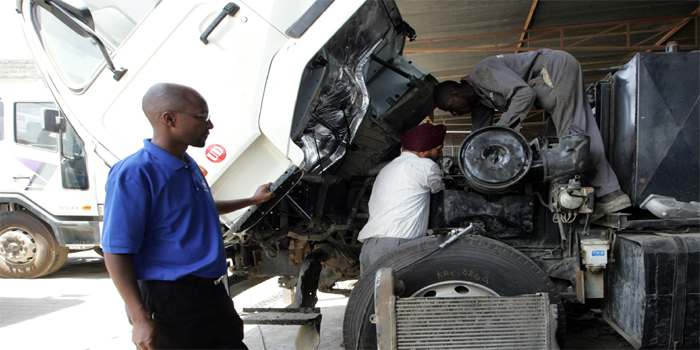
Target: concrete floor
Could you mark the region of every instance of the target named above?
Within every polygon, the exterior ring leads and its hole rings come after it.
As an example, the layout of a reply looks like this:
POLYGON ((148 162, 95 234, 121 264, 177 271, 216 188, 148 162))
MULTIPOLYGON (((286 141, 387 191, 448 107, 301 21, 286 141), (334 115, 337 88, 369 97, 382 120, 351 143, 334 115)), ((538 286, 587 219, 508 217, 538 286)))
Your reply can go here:
MULTIPOLYGON (((102 257, 91 251, 71 254, 63 268, 51 276, 28 280, 13 280, 0 278, 0 349, 43 350, 49 349, 56 350, 110 350, 135 349, 131 339, 131 327, 127 320, 123 303, 105 269, 102 257)), ((347 298, 339 295, 319 293, 318 307, 322 308, 323 317, 320 349, 339 349, 342 337, 342 319, 347 298)), ((251 350, 274 349, 293 349, 298 326, 252 326, 245 326, 245 342, 251 350)), ((249 307, 284 307, 282 289, 278 287, 276 279, 271 279, 233 298, 237 311, 249 307)))
POLYGON ((60 350, 99 349, 110 350, 135 348, 131 342, 131 328, 126 318, 124 306, 106 271, 102 258, 93 252, 70 254, 66 265, 55 274, 42 278, 26 280, 18 279, 9 280, 0 278, 0 338, 2 342, 0 348, 7 349, 51 349, 60 350))
MULTIPOLYGON (((131 339, 131 328, 127 321, 123 304, 106 271, 102 258, 93 252, 83 252, 69 255, 68 261, 63 268, 51 276, 29 280, 10 280, 0 278, 0 349, 47 350, 109 350, 134 349, 131 339)), ((634 349, 599 318, 584 319, 573 323, 569 321, 567 337, 567 349, 634 349)), ((341 349, 343 314, 348 298, 339 295, 319 293, 318 307, 322 309, 321 341, 319 349, 341 349)), ((246 325, 245 330, 245 342, 251 350, 276 349, 293 349, 298 326, 264 326, 246 325)), ((245 307, 285 307, 281 289, 277 286, 276 279, 271 279, 234 298, 236 309, 240 311, 245 307)))
MULTIPOLYGON (((318 349, 328 350, 333 349, 341 349, 342 337, 342 324, 345 307, 349 298, 341 295, 318 293, 319 300, 316 306, 321 308, 322 315, 321 332, 321 339, 318 349)), ((295 349, 294 342, 300 326, 244 325, 245 336, 244 341, 250 350, 279 349, 295 349)), ((251 295, 258 294, 260 290, 271 290, 278 289, 276 279, 271 279, 258 286, 259 290, 251 289, 233 299, 239 313, 243 307, 262 307, 283 308, 288 304, 283 301, 281 290, 276 294, 277 298, 266 302, 240 307, 244 304, 250 305, 257 298, 251 295)))

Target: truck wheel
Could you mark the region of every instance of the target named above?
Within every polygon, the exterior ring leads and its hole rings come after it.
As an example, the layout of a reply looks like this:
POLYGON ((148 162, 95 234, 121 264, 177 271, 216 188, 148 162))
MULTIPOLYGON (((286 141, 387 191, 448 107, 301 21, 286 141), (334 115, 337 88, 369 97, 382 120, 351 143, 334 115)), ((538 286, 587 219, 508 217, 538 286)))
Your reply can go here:
POLYGON ((41 276, 46 276, 52 274, 57 271, 64 265, 67 260, 67 259, 69 252, 69 248, 58 245, 56 247, 56 259, 53 265, 49 271, 45 274, 41 276))
POLYGON ((379 268, 394 268, 396 279, 402 281, 405 287, 400 297, 418 296, 429 297, 510 296, 540 292, 548 292, 551 303, 555 303, 559 308, 557 338, 558 343, 563 346, 566 329, 566 321, 563 305, 555 288, 545 273, 537 265, 524 255, 507 245, 492 239, 478 236, 461 238, 444 248, 422 259, 445 241, 445 236, 416 239, 396 248, 380 259, 358 281, 350 296, 345 313, 343 326, 345 347, 349 350, 362 349, 376 349, 376 328, 369 320, 374 311, 374 277, 379 268))
POLYGON ((38 219, 30 214, 18 211, 0 213, 0 276, 8 278, 36 278, 50 273, 62 256, 67 254, 68 249, 59 245, 47 226, 38 219))

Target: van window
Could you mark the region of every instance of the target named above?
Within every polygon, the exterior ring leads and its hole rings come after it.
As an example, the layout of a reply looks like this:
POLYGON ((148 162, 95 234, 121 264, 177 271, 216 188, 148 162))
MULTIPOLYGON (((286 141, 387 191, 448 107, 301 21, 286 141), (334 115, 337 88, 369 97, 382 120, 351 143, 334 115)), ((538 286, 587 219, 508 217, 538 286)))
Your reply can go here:
MULTIPOLYGON (((63 80, 69 87, 75 90, 81 90, 100 68, 104 67, 105 61, 96 43, 90 38, 83 37, 74 32, 43 8, 35 5, 33 19, 35 28, 42 42, 44 49, 52 64, 63 80)), ((138 24, 144 19, 146 15, 160 0, 123 1, 116 3, 109 3, 103 0, 83 0, 92 14, 95 25, 95 32, 105 41, 110 55, 115 54, 109 48, 118 48, 138 24)))
POLYGON ((4 138, 4 105, 2 101, 0 101, 0 140, 3 140, 4 138))
POLYGON ((19 144, 55 152, 58 151, 57 134, 44 130, 44 122, 43 111, 48 108, 52 109, 56 109, 55 104, 50 102, 36 103, 38 102, 22 102, 20 103, 15 103, 15 142, 19 144))

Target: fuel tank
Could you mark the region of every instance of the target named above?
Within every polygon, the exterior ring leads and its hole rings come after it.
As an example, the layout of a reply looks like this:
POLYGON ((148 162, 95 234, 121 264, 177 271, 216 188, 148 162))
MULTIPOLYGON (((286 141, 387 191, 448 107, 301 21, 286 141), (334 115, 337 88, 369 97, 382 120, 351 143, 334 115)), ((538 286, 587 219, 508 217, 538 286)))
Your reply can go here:
POLYGON ((623 191, 630 196, 633 205, 638 206, 651 194, 671 197, 683 202, 699 201, 700 191, 700 94, 700 52, 689 52, 639 53, 614 75, 612 87, 612 108, 610 128, 601 132, 610 138, 608 158, 619 180, 623 191))
POLYGON ((611 260, 606 271, 605 296, 603 307, 603 317, 610 324, 632 344, 637 348, 679 348, 696 349, 700 347, 700 326, 698 318, 700 309, 700 234, 675 234, 657 233, 655 234, 618 234, 612 249, 611 260))

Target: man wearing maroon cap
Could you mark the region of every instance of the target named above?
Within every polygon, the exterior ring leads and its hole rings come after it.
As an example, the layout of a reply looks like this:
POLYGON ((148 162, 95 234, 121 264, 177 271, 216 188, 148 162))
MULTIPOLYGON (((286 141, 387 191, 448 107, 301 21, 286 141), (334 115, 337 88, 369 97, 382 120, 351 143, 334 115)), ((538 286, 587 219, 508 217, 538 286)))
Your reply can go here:
POLYGON ((435 193, 445 188, 441 175, 441 170, 435 161, 441 154, 447 126, 426 123, 415 127, 400 136, 402 145, 402 154, 383 168, 376 177, 369 202, 369 219, 357 238, 364 243, 360 254, 361 274, 368 270, 372 264, 391 249, 410 240, 423 236, 427 232, 430 193, 435 193))

